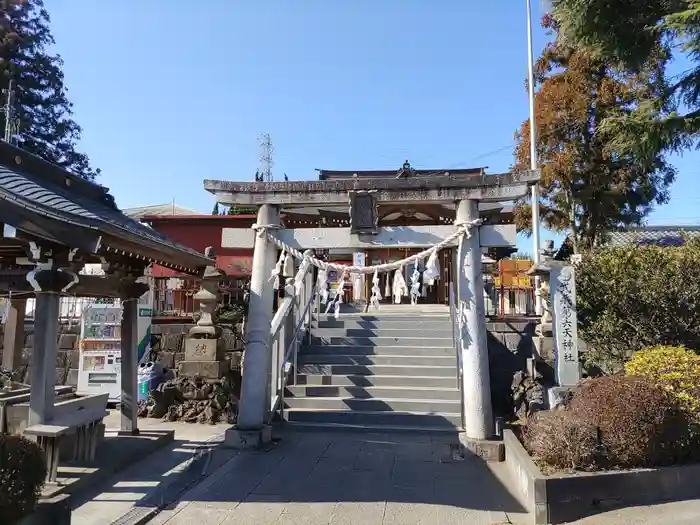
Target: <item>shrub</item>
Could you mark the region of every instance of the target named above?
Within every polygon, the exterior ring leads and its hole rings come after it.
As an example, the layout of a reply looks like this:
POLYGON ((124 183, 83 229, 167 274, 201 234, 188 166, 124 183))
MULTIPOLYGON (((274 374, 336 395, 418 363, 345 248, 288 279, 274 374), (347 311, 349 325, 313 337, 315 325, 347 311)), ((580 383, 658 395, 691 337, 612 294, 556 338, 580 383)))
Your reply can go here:
POLYGON ((683 347, 660 346, 645 349, 635 353, 631 360, 625 365, 627 375, 644 377, 664 388, 674 396, 683 410, 697 423, 700 418, 700 357, 692 351, 683 347))
POLYGON ((687 240, 686 245, 679 247, 642 246, 629 248, 606 249, 586 255, 577 267, 577 309, 581 336, 591 348, 587 355, 587 363, 597 365, 606 373, 619 372, 633 353, 647 347, 660 345, 685 346, 696 351, 700 350, 700 323, 695 316, 700 307, 700 240, 687 240))
POLYGON ((559 410, 539 412, 530 418, 523 430, 523 441, 530 454, 536 458, 545 471, 550 467, 567 470, 595 470, 597 462, 597 448, 598 444, 596 427, 589 425, 581 424, 567 408, 559 410))
POLYGON ((695 451, 691 441, 688 419, 670 394, 645 378, 639 377, 616 376, 599 378, 584 381, 574 394, 568 406, 561 410, 543 413, 529 422, 524 433, 524 443, 532 455, 552 468, 583 470, 647 467, 681 463, 689 460, 695 451))
POLYGON ((44 483, 46 473, 45 460, 42 452, 38 445, 24 437, 12 435, 0 435, 0 514, 3 523, 13 524, 32 511, 35 506, 44 483))

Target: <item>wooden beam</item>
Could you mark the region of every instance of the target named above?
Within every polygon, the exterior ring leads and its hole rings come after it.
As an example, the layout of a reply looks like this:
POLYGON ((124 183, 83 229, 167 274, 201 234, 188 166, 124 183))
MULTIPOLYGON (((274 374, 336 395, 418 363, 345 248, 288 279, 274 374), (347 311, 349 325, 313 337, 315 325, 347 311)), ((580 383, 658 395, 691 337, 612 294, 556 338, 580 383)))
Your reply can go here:
POLYGON ((374 191, 378 202, 395 204, 410 203, 451 203, 459 200, 468 199, 483 201, 508 201, 528 195, 529 185, 539 180, 539 170, 517 173, 464 177, 447 176, 413 177, 403 179, 352 179, 329 181, 257 182, 249 183, 226 181, 204 180, 204 188, 215 195, 218 202, 226 205, 255 206, 266 204, 284 205, 286 208, 348 204, 348 194, 352 191, 374 191))
MULTIPOLYGON (((273 231, 276 237, 296 249, 345 248, 357 249, 370 248, 426 248, 438 243, 455 232, 455 227, 451 225, 432 225, 430 226, 395 227, 381 227, 377 235, 352 235, 349 228, 320 228, 284 229, 273 231)), ((516 225, 486 225, 480 227, 481 246, 489 248, 516 246, 516 225)), ((241 228, 222 228, 222 248, 253 249, 255 231, 241 228)))
MULTIPOLYGON (((117 290, 119 283, 119 278, 108 276, 86 275, 79 275, 79 282, 70 291, 66 296, 91 297, 99 298, 103 297, 108 298, 115 298, 119 297, 117 290)), ((31 267, 26 269, 4 270, 0 270, 0 293, 6 294, 10 292, 15 293, 29 293, 34 291, 30 284, 26 279, 26 275, 31 269, 31 267)))

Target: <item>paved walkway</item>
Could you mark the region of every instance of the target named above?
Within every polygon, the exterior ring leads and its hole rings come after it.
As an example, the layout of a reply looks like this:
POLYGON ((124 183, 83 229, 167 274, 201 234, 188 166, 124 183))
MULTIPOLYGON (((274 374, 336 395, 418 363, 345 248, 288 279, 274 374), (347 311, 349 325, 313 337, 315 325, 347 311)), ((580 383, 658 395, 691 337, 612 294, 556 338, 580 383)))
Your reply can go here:
POLYGON ((454 460, 449 444, 455 438, 423 436, 379 434, 301 433, 288 432, 267 451, 241 453, 185 495, 175 507, 164 511, 148 523, 164 525, 206 525, 331 524, 335 525, 360 523, 364 525, 461 524, 486 525, 509 523, 509 517, 524 513, 522 508, 480 459, 454 460))

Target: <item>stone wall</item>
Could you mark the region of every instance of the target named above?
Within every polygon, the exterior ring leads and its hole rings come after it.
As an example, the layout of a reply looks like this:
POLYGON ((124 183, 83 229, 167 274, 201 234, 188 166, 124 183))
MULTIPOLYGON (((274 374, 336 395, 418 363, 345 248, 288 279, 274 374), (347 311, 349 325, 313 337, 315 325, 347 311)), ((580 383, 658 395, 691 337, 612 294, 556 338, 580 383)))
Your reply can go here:
POLYGON ((536 324, 534 320, 493 321, 487 322, 487 339, 488 343, 492 400, 493 411, 496 416, 509 417, 513 412, 512 405, 511 386, 515 372, 527 370, 527 359, 533 357, 533 337, 536 324))
MULTIPOLYGON (((62 323, 59 328, 58 345, 58 353, 56 363, 56 385, 77 385, 79 360, 78 342, 80 330, 80 324, 75 322, 70 324, 62 323)), ((158 361, 166 368, 176 368, 178 363, 184 358, 184 342, 185 336, 191 327, 192 323, 180 324, 154 324, 151 329, 153 335, 160 335, 162 352, 160 352, 158 361)), ((34 334, 34 324, 30 322, 25 324, 25 341, 20 366, 16 367, 21 375, 18 380, 29 384, 31 376, 31 364, 34 334)), ((241 351, 240 344, 235 338, 230 327, 224 327, 222 338, 225 343, 227 356, 232 362, 232 367, 237 368, 240 364, 241 351)), ((3 335, 4 327, 0 324, 0 358, 3 351, 3 335)))

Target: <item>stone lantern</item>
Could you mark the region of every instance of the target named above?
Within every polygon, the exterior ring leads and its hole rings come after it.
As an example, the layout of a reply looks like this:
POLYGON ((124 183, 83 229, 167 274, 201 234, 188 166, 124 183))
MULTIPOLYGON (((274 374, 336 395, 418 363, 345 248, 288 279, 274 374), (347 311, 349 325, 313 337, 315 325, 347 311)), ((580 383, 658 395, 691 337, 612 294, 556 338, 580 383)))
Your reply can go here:
MULTIPOLYGON (((199 302, 200 314, 195 326, 190 329, 185 344, 185 359, 179 363, 179 374, 187 376, 198 376, 207 381, 215 381, 224 376, 230 367, 229 363, 225 358, 225 346, 221 338, 222 328, 215 324, 214 315, 219 303, 219 280, 225 276, 224 272, 212 266, 208 266, 201 280, 200 290, 193 297, 199 302)), ((213 247, 209 247, 205 251, 206 257, 215 258, 213 247)))

